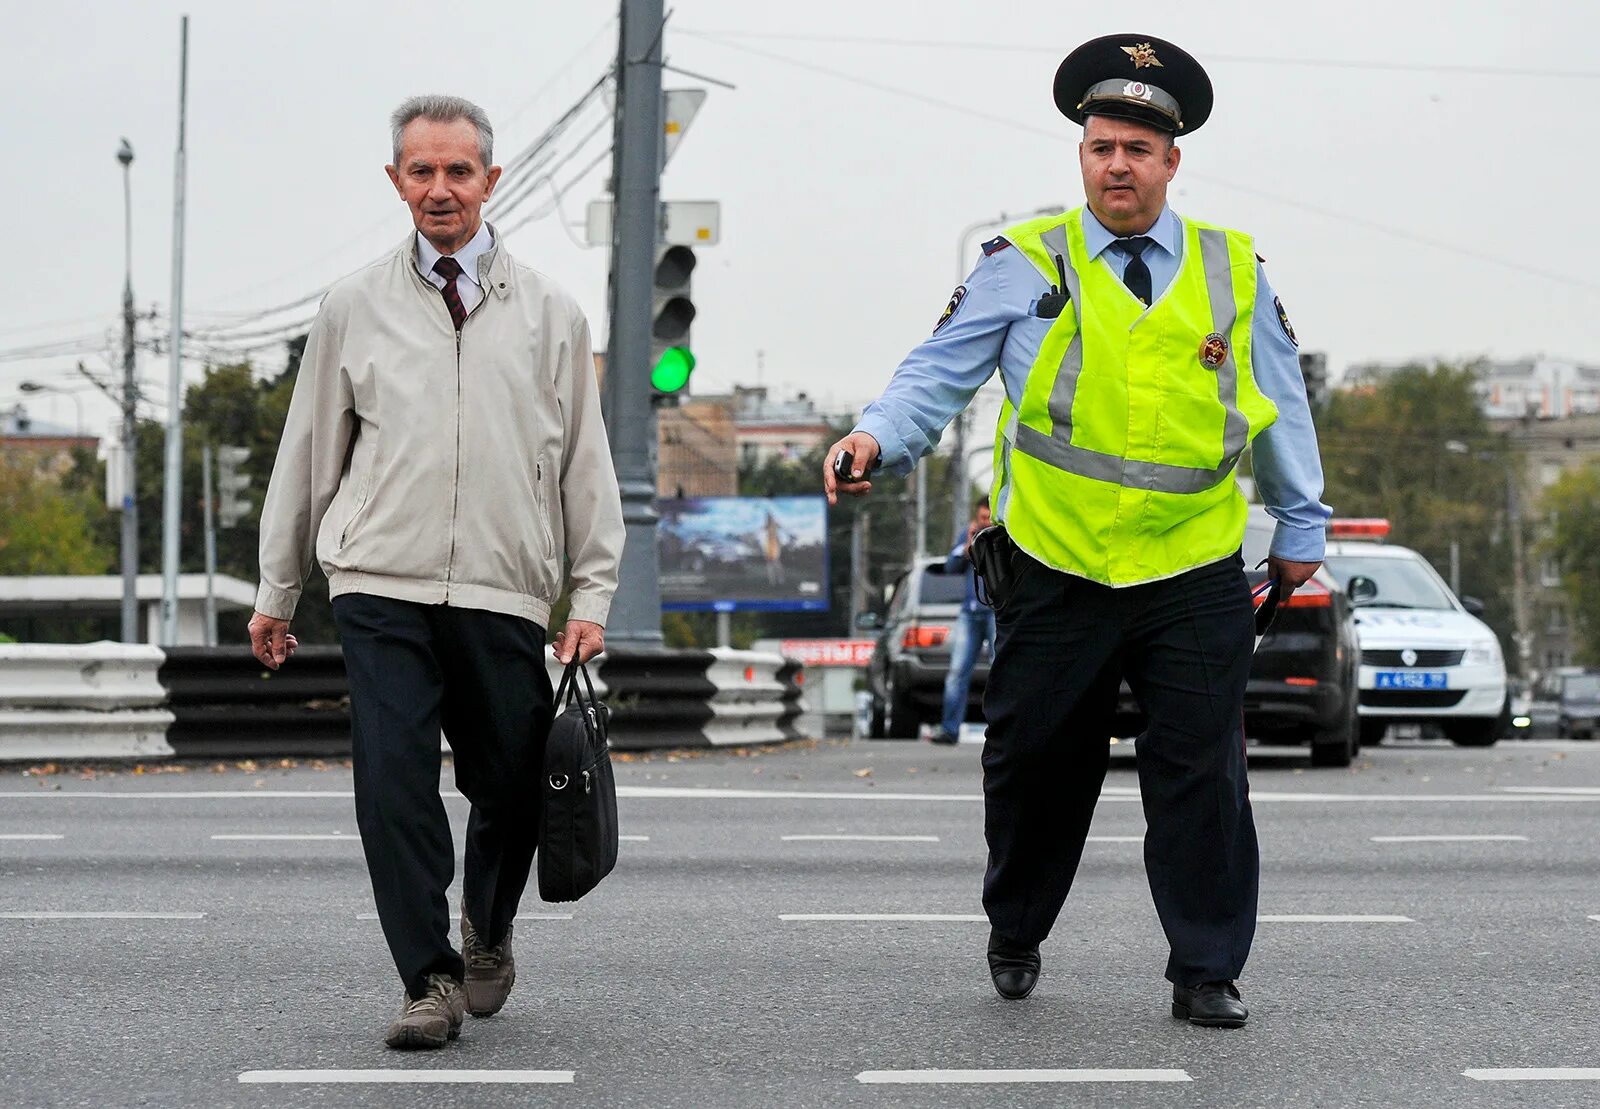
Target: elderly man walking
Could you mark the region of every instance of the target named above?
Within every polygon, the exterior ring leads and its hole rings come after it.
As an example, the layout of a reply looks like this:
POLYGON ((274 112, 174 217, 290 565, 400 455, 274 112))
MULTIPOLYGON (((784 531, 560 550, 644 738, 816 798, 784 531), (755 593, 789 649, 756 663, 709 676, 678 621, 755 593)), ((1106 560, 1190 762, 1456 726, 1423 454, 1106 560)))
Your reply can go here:
POLYGON ((570 618, 554 644, 558 660, 587 659, 600 651, 624 536, 619 494, 602 420, 587 322, 573 298, 546 276, 514 261, 480 213, 502 173, 492 160, 492 130, 484 110, 458 97, 426 96, 407 100, 392 116, 393 163, 386 171, 416 224, 394 252, 331 288, 310 330, 260 523, 261 583, 249 631, 255 656, 274 669, 294 653, 289 624, 314 557, 327 574, 350 683, 357 818, 382 928, 406 991, 405 1006, 386 1032, 390 1048, 440 1048, 458 1036, 466 1012, 487 1017, 502 1008, 514 981, 512 925, 537 846, 539 779, 554 704, 543 655, 551 609, 566 583, 571 589, 570 618), (446 892, 454 874, 454 848, 440 789, 441 727, 454 753, 456 784, 472 803, 466 834, 460 953, 451 942, 446 892))

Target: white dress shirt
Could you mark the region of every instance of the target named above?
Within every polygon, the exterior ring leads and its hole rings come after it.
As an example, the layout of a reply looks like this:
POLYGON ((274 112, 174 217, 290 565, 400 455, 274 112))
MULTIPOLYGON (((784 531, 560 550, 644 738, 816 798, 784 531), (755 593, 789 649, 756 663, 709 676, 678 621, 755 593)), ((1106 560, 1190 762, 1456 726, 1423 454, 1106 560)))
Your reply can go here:
MULTIPOLYGON (((495 244, 488 222, 480 222, 480 227, 471 240, 451 256, 460 264, 462 272, 455 282, 464 309, 469 315, 482 300, 484 292, 479 282, 479 258, 495 244)), ((446 279, 433 271, 433 267, 442 255, 419 231, 416 236, 417 244, 417 269, 427 280, 442 291, 446 279)))

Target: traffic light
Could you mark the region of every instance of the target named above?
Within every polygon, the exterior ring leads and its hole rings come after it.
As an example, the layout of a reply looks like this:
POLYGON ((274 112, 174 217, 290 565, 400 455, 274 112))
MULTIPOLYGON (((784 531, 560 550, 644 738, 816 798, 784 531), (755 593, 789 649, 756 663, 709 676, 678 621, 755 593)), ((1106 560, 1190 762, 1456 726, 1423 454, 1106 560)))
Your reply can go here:
POLYGON ((676 403, 676 397, 686 389, 697 361, 689 345, 689 329, 697 313, 691 297, 691 276, 696 264, 695 252, 684 244, 659 248, 653 276, 651 383, 654 401, 676 403))
POLYGON ((250 487, 250 476, 239 469, 250 456, 250 449, 237 446, 222 445, 217 448, 219 506, 218 511, 218 526, 224 528, 233 527, 251 510, 252 502, 238 496, 250 487))
POLYGON ((1319 411, 1326 401, 1328 392, 1327 357, 1323 352, 1302 352, 1297 355, 1305 385, 1308 402, 1313 411, 1319 411))

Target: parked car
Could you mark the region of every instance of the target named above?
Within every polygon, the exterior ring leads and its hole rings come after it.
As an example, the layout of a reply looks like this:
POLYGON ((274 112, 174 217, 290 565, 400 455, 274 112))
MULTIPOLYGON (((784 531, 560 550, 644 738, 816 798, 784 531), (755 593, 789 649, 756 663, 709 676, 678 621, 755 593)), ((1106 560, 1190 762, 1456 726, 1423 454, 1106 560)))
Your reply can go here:
MULTIPOLYGON (((923 723, 937 723, 942 716, 944 683, 951 661, 948 642, 965 596, 965 575, 944 573, 944 559, 926 559, 889 586, 884 614, 867 616, 867 627, 878 636, 866 677, 872 700, 868 734, 875 738, 916 738, 923 723)), ((985 648, 975 665, 969 690, 968 716, 981 719, 981 703, 990 664, 990 650, 985 648)))
MULTIPOLYGON (((1308 745, 1313 766, 1348 767, 1359 749, 1361 738, 1358 721, 1358 649, 1353 605, 1336 578, 1324 568, 1281 604, 1272 626, 1257 647, 1246 689, 1244 711, 1246 737, 1256 741, 1308 745)), ((1250 506, 1242 552, 1248 579, 1253 589, 1268 578, 1264 563, 1277 524, 1261 505, 1250 506)), ((1119 703, 1118 728, 1121 735, 1136 735, 1144 727, 1143 714, 1126 683, 1119 703)))
POLYGON ((1392 723, 1438 724, 1449 739, 1461 746, 1489 746, 1509 730, 1510 710, 1507 675, 1500 644, 1493 631, 1478 618, 1483 609, 1473 598, 1458 598, 1425 558, 1414 550, 1385 543, 1347 539, 1336 526, 1324 563, 1350 596, 1357 609, 1356 622, 1361 647, 1360 714, 1363 743, 1378 743, 1392 723))
POLYGON ((1600 720, 1600 673, 1589 671, 1559 672, 1545 680, 1556 708, 1556 735, 1561 738, 1595 739, 1597 720, 1600 720))

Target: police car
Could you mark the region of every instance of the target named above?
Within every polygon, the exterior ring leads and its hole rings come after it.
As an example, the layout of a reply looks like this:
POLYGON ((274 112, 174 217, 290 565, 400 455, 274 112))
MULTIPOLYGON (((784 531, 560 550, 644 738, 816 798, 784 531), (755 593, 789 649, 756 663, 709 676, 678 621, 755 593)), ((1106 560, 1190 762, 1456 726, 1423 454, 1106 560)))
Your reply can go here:
POLYGON ((1478 618, 1482 603, 1459 599, 1429 563, 1414 550, 1380 542, 1390 532, 1387 520, 1334 520, 1324 562, 1357 607, 1355 619, 1361 653, 1359 711, 1363 745, 1378 743, 1392 723, 1438 724, 1450 740, 1462 746, 1492 746, 1506 727, 1509 703, 1506 671, 1500 644, 1494 632, 1478 618))

